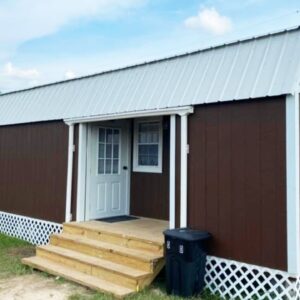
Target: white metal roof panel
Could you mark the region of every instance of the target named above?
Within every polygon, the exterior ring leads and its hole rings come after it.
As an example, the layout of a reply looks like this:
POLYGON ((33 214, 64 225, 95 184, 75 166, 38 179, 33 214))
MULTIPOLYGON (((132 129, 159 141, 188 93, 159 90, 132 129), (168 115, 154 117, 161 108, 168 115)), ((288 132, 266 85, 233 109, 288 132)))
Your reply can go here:
POLYGON ((300 80, 300 28, 285 31, 214 47, 183 55, 85 77, 6 94, 0 96, 0 125, 85 117, 160 109, 191 105, 280 95, 294 92, 300 80))

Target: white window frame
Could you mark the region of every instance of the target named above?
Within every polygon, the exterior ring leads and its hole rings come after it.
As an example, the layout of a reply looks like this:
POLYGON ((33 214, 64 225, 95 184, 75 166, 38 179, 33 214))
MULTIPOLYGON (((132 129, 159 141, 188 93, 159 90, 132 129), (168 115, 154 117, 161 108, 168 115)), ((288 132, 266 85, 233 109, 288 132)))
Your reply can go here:
POLYGON ((133 150, 133 172, 157 173, 162 173, 162 165, 163 143, 163 125, 162 118, 145 118, 141 119, 135 119, 134 122, 134 136, 133 145, 134 143, 133 150), (156 166, 140 166, 138 163, 138 134, 139 124, 144 123, 148 123, 151 122, 158 122, 159 124, 159 137, 158 158, 158 165, 156 166))

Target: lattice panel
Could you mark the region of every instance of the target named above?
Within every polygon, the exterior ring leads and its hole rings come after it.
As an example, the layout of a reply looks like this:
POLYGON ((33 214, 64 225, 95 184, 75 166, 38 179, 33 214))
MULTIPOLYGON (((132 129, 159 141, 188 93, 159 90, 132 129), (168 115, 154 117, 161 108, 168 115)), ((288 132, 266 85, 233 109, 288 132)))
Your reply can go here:
POLYGON ((208 257, 206 267, 206 274, 205 279, 207 287, 211 292, 219 295, 227 299, 254 299, 273 300, 300 299, 300 278, 292 278, 285 272, 238 262, 214 257, 208 257))
POLYGON ((60 233, 62 229, 62 225, 57 223, 50 222, 32 218, 7 213, 3 212, 0 212, 0 232, 6 234, 10 236, 16 237, 29 242, 35 245, 41 245, 49 243, 49 236, 54 233, 60 233))

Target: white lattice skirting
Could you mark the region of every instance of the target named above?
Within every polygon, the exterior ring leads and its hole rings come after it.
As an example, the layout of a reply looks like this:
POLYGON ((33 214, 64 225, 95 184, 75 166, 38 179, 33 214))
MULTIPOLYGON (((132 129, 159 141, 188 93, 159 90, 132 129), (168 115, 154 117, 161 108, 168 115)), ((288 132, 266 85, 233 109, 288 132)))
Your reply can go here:
POLYGON ((60 224, 46 221, 27 217, 8 213, 0 211, 0 232, 6 234, 10 236, 16 237, 29 242, 35 245, 41 245, 49 243, 49 236, 53 233, 60 233, 62 229, 62 225, 60 224))
POLYGON ((213 293, 217 294, 226 299, 249 299, 266 300, 272 299, 280 300, 293 299, 300 300, 300 278, 290 277, 286 272, 270 269, 230 260, 223 259, 215 257, 208 257, 207 259, 205 280, 207 288, 213 293))

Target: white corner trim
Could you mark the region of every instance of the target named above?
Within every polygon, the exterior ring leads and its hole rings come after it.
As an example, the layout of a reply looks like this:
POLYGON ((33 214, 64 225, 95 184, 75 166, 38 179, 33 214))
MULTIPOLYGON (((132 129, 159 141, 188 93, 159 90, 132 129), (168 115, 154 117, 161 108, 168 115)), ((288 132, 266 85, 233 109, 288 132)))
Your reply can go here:
POLYGON ((76 221, 84 221, 85 219, 85 210, 86 188, 86 173, 87 151, 87 124, 84 124, 80 123, 79 126, 78 150, 78 163, 77 186, 77 196, 76 217, 76 221))
POLYGON ((286 98, 286 165, 287 187, 287 240, 288 272, 292 275, 300 275, 300 226, 299 217, 300 212, 299 205, 299 92, 294 95, 287 95, 286 98))
POLYGON ((176 225, 175 221, 175 190, 176 184, 175 180, 176 168, 176 115, 171 115, 170 120, 170 160, 169 181, 169 227, 170 229, 174 229, 176 225))
POLYGON ((181 107, 177 107, 161 109, 147 110, 138 111, 122 113, 114 114, 108 114, 86 117, 82 117, 70 118, 64 119, 64 122, 69 125, 70 124, 80 123, 85 122, 91 122, 104 121, 121 119, 134 118, 150 117, 159 116, 163 116, 175 114, 180 114, 178 115, 193 113, 193 106, 183 106, 181 107))
POLYGON ((65 218, 65 222, 70 222, 71 220, 71 206, 72 186, 72 182, 73 166, 73 162, 74 142, 74 125, 72 124, 70 125, 69 126, 69 130, 68 149, 68 155, 67 174, 67 180, 66 199, 66 205, 65 218))
POLYGON ((188 144, 188 114, 186 113, 181 115, 181 148, 180 146, 181 152, 181 160, 180 164, 181 166, 180 173, 181 171, 180 178, 180 227, 187 227, 187 183, 188 185, 187 176, 187 170, 188 164, 187 166, 188 144))

